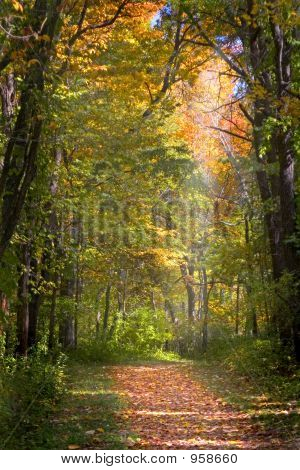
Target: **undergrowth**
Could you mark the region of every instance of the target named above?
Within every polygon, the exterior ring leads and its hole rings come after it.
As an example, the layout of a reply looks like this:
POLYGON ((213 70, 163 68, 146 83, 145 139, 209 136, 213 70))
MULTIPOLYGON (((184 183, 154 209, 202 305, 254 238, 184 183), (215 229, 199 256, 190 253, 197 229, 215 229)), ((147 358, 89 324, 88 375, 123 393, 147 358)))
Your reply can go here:
POLYGON ((275 429, 279 437, 284 436, 294 442, 300 431, 300 370, 293 361, 289 354, 282 352, 271 339, 233 338, 220 338, 210 341, 208 351, 196 360, 195 373, 207 387, 226 402, 247 412, 256 423, 266 429, 275 429))
POLYGON ((64 394, 65 390, 65 366, 66 356, 60 353, 49 356, 46 351, 40 348, 27 358, 16 358, 12 356, 1 357, 0 384, 0 449, 13 449, 26 448, 26 444, 36 432, 41 422, 51 414, 54 406, 64 394))
POLYGON ((152 351, 147 348, 144 350, 133 350, 121 349, 117 350, 111 349, 109 344, 95 341, 84 344, 80 344, 77 349, 77 350, 70 353, 70 357, 75 361, 90 363, 98 362, 107 364, 120 363, 143 360, 148 361, 154 360, 161 361, 176 361, 180 360, 180 356, 176 352, 166 351, 162 348, 159 348, 152 351))
POLYGON ((284 353, 272 339, 256 338, 258 339, 237 337, 237 338, 228 337, 220 339, 212 340, 209 345, 208 350, 199 360, 222 367, 229 372, 255 385, 259 388, 266 392, 287 400, 300 398, 300 370, 295 363, 289 353, 284 353))

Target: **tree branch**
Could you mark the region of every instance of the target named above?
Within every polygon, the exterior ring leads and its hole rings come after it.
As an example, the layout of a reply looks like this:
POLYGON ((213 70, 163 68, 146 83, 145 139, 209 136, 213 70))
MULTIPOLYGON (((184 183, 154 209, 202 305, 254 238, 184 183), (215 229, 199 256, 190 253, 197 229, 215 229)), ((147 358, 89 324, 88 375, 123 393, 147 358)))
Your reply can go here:
POLYGON ((239 107, 245 116, 249 121, 253 126, 254 124, 254 120, 250 114, 247 110, 243 105, 244 104, 239 104, 239 107))
POLYGON ((218 130, 218 131, 226 133, 234 137, 236 137, 246 141, 252 143, 252 139, 248 138, 249 137, 242 136, 240 135, 222 128, 214 126, 205 126, 208 128, 215 129, 213 130, 218 130))
POLYGON ((239 66, 225 53, 224 52, 220 46, 211 40, 204 30, 202 28, 200 24, 187 9, 185 12, 189 17, 190 19, 197 28, 199 32, 199 34, 205 41, 209 47, 213 48, 218 55, 241 77, 248 81, 248 75, 244 69, 239 66))
POLYGON ((82 28, 83 23, 85 18, 88 6, 88 0, 86 0, 82 10, 81 16, 78 24, 78 28, 76 32, 70 39, 68 43, 68 47, 72 47, 76 41, 78 39, 86 33, 94 30, 101 29, 105 28, 114 24, 121 14, 126 6, 126 5, 130 3, 130 0, 123 0, 117 9, 114 15, 109 19, 105 20, 101 23, 92 25, 87 25, 86 27, 82 28))

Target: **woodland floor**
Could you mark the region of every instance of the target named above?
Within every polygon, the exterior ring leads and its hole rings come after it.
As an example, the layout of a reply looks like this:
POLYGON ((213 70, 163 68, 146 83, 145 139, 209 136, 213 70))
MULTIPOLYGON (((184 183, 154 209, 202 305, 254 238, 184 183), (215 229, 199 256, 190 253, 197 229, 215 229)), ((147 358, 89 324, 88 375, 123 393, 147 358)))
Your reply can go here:
POLYGON ((288 434, 284 436, 276 429, 264 429, 261 423, 255 422, 249 412, 239 410, 225 401, 207 388, 201 380, 201 370, 197 370, 194 365, 186 364, 156 364, 150 365, 112 367, 109 371, 115 382, 114 390, 123 392, 128 401, 128 405, 122 412, 117 414, 117 418, 129 423, 128 427, 135 435, 139 436, 136 443, 132 443, 132 448, 141 449, 243 449, 292 448, 294 444, 292 436, 288 434))
POLYGON ((72 379, 67 397, 57 410, 43 439, 44 443, 36 444, 40 448, 99 449, 280 449, 292 449, 299 448, 299 411, 294 403, 282 403, 278 400, 272 401, 262 391, 242 380, 236 380, 223 371, 190 362, 146 362, 128 364, 103 366, 98 364, 73 366, 72 379))

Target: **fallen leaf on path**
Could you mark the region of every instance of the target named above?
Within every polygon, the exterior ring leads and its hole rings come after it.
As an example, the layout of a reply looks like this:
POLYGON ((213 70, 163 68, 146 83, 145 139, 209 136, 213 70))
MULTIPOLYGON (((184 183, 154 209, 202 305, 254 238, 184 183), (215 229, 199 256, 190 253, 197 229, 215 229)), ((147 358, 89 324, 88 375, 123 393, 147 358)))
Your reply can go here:
POLYGON ((251 419, 251 415, 231 406, 201 383, 201 377, 195 379, 195 371, 192 366, 181 364, 159 364, 142 366, 111 366, 108 371, 115 383, 113 388, 115 393, 124 397, 127 404, 126 408, 114 414, 119 425, 119 435, 127 447, 138 449, 223 449, 264 449, 283 448, 277 442, 274 448, 275 429, 270 432, 262 428, 257 429, 251 419), (129 433, 139 437, 139 440, 126 437, 129 433), (128 427, 128 420, 130 416, 130 431, 128 427))

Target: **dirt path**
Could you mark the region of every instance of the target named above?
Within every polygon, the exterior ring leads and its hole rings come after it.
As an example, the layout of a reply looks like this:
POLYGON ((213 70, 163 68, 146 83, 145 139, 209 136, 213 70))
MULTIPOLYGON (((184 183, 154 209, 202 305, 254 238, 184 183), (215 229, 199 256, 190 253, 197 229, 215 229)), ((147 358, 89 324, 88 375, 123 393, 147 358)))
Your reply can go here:
POLYGON ((229 406, 210 392, 198 381, 193 378, 193 368, 188 364, 155 364, 153 365, 131 365, 113 366, 109 368, 109 374, 114 380, 114 390, 126 400, 127 406, 123 410, 116 413, 116 418, 122 432, 126 438, 126 429, 138 437, 137 441, 132 440, 126 443, 130 448, 143 449, 270 449, 290 448, 286 441, 285 444, 274 431, 266 431, 252 421, 250 416, 229 406))

